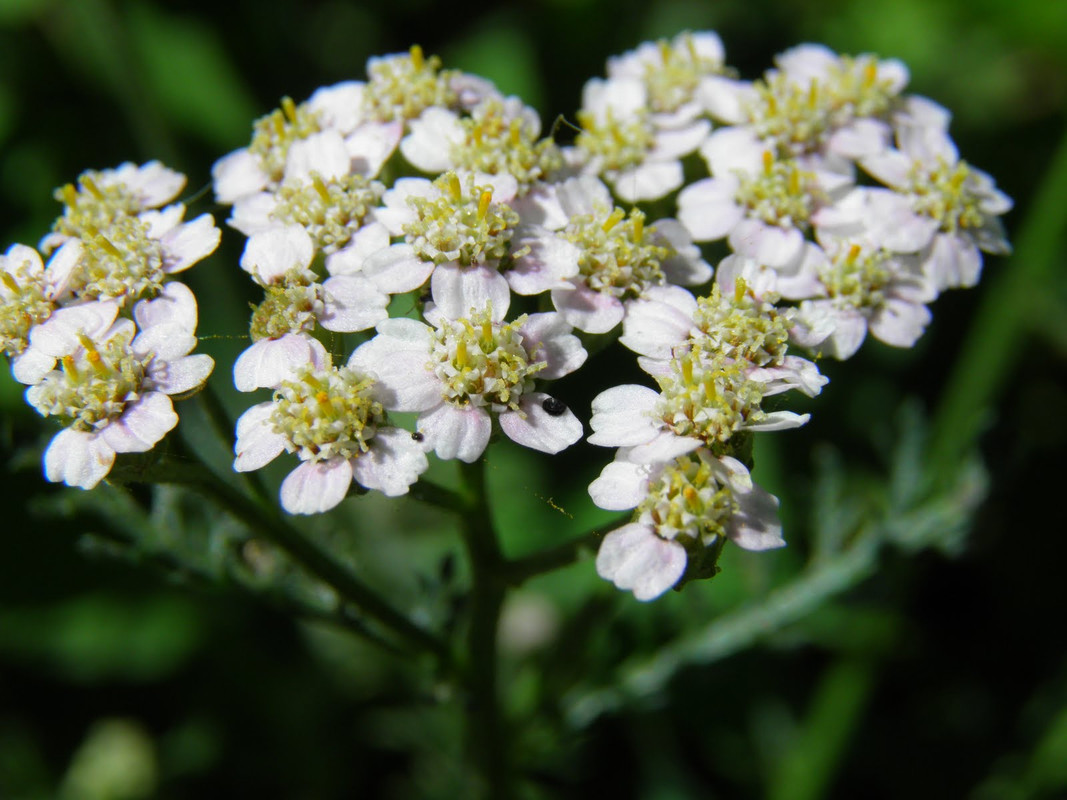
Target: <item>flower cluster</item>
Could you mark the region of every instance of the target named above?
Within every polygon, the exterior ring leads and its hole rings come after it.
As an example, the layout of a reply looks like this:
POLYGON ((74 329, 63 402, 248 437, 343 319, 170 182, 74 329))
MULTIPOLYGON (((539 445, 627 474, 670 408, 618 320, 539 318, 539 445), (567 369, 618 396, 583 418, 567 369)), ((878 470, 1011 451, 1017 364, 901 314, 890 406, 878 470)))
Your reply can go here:
POLYGON ((192 292, 183 284, 169 279, 214 252, 221 235, 209 214, 184 223, 185 206, 172 202, 185 185, 185 177, 155 161, 139 166, 129 163, 112 170, 87 172, 55 193, 65 208, 39 246, 49 258, 46 265, 37 249, 16 243, 0 259, 0 335, 16 381, 29 385, 25 398, 41 415, 58 417, 66 426, 53 440, 43 457, 47 479, 89 489, 108 475, 118 453, 147 452, 179 422, 170 397, 196 392, 214 368, 208 355, 190 355, 196 344, 197 304, 192 292))

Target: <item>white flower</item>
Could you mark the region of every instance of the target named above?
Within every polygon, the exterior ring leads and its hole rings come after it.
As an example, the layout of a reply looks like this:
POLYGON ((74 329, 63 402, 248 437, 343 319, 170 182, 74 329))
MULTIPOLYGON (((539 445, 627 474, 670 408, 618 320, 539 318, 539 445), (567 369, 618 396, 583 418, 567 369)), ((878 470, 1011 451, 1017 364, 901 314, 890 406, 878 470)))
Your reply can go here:
POLYGON ((747 550, 764 550, 784 546, 777 514, 777 499, 752 482, 748 470, 737 460, 729 456, 716 457, 703 447, 669 461, 650 465, 629 461, 630 451, 623 448, 588 489, 597 506, 611 510, 636 509, 635 521, 609 533, 602 542, 596 561, 597 573, 623 590, 632 590, 636 599, 644 601, 654 599, 679 581, 685 572, 689 560, 728 540, 747 550))
POLYGON ((350 367, 334 368, 324 350, 311 353, 307 361, 277 385, 273 400, 251 407, 237 422, 234 470, 244 472, 260 468, 285 451, 297 453, 302 463, 287 476, 280 489, 283 509, 294 514, 322 513, 333 508, 345 497, 353 481, 392 497, 405 494, 429 465, 423 451, 407 431, 387 425, 375 380, 350 367))
POLYGON ((534 389, 534 378, 556 379, 577 369, 588 355, 563 319, 556 313, 531 314, 506 324, 493 306, 457 319, 436 316, 435 329, 411 319, 390 319, 378 325, 378 335, 354 352, 349 365, 378 377, 383 405, 390 410, 420 413, 416 427, 426 446, 443 459, 458 458, 469 463, 479 459, 488 443, 495 414, 504 433, 519 444, 544 452, 557 453, 579 440, 583 425, 560 401, 534 389))
POLYGON ((88 325, 76 328, 58 312, 32 332, 35 346, 60 360, 60 368, 50 372, 26 391, 27 401, 45 416, 59 416, 70 424, 52 440, 43 460, 48 480, 88 489, 108 475, 117 453, 150 451, 179 421, 169 396, 195 391, 209 376, 214 362, 208 355, 189 355, 196 343, 197 306, 191 291, 181 283, 168 283, 156 299, 138 303, 133 310, 135 322, 124 318, 113 322, 118 307, 112 302, 100 302, 67 308, 88 325))

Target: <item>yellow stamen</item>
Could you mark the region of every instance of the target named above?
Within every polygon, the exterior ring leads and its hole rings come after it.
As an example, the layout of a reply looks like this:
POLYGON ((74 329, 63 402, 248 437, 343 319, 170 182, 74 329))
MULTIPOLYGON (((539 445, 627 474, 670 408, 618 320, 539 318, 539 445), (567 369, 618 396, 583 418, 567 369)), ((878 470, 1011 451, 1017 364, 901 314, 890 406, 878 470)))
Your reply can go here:
POLYGON ((73 358, 71 355, 62 356, 61 362, 62 361, 63 370, 72 381, 77 381, 80 377, 73 358))
POLYGON ((865 88, 872 86, 875 82, 877 77, 877 67, 875 61, 869 61, 865 66, 863 72, 863 84, 865 88))
POLYGON ((60 189, 63 201, 67 206, 75 206, 77 199, 77 191, 73 185, 73 184, 68 183, 60 189))
POLYGON ((331 200, 328 188, 320 176, 316 174, 312 179, 312 184, 317 194, 325 201, 329 202, 331 200))
POLYGON ((602 229, 604 232, 608 232, 624 219, 626 213, 620 208, 615 208, 615 209, 602 225, 602 229))
POLYGON ((482 192, 480 197, 477 215, 479 220, 484 221, 487 215, 492 198, 492 192, 489 188, 482 192))
POLYGON ((513 147, 518 147, 521 143, 521 121, 518 119, 513 119, 510 123, 509 133, 510 142, 513 147))
POLYGON ((13 292, 18 292, 21 288, 18 283, 14 280, 13 276, 6 272, 0 273, 0 278, 6 287, 13 292))
POLYGON ((80 180, 81 185, 86 189, 98 200, 104 199, 104 196, 101 190, 96 186, 95 182, 88 176, 83 176, 80 180))
POLYGON ((466 343, 464 339, 459 339, 457 342, 455 364, 461 369, 465 369, 469 361, 466 343))
POLYGON ((744 278, 739 276, 735 282, 735 303, 739 304, 747 292, 747 283, 744 278))
POLYGON ((425 65, 425 59, 423 51, 419 45, 416 44, 411 46, 409 53, 415 71, 421 71, 425 65))
POLYGON ((644 214, 638 210, 631 213, 631 218, 633 222, 633 238, 636 243, 641 243, 644 232, 644 214))
POLYGON ((850 246, 846 260, 851 266, 855 263, 861 252, 861 246, 855 243, 850 246))
POLYGON ((762 155, 763 167, 766 174, 771 174, 774 163, 774 156, 770 150, 765 150, 762 155))
POLYGON ((282 110, 286 118, 290 123, 294 123, 296 120, 296 103, 288 96, 282 98, 281 105, 282 110))

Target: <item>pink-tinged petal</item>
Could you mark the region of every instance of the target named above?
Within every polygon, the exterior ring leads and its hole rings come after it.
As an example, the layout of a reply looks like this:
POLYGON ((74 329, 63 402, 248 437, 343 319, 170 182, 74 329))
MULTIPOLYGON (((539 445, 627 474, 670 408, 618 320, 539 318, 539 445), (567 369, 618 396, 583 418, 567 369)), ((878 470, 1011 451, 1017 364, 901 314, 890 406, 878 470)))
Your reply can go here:
POLYGON ((590 424, 594 432, 587 440, 593 444, 612 447, 640 445, 650 441, 659 433, 661 425, 652 415, 659 401, 659 394, 650 388, 638 385, 622 385, 607 390, 599 394, 592 402, 592 416, 590 424))
POLYGON ((255 235, 248 239, 240 261, 241 268, 250 274, 263 286, 268 286, 278 281, 288 273, 294 270, 302 272, 308 268, 314 256, 314 245, 309 234, 301 225, 288 225, 269 229, 255 235))
POLYGON ((637 600, 648 601, 657 597, 676 584, 685 572, 687 557, 685 550, 679 543, 663 539, 655 534, 648 525, 633 523, 621 527, 609 533, 602 542, 596 560, 597 573, 603 578, 612 582, 620 589, 631 590, 637 600))
POLYGON ((673 160, 662 162, 646 162, 634 168, 620 171, 614 176, 613 183, 616 196, 628 203, 655 200, 666 196, 683 185, 684 179, 681 161, 673 160))
POLYGON ((420 260, 411 245, 397 244, 378 251, 368 256, 362 264, 362 273, 375 282, 380 289, 390 294, 396 294, 411 291, 422 286, 435 270, 433 262, 420 260))
POLYGON ((127 406, 120 418, 111 422, 100 431, 100 435, 115 452, 148 452, 178 423, 178 416, 174 410, 170 397, 159 392, 150 392, 143 395, 135 402, 127 406))
POLYGON ((227 221, 228 225, 248 237, 277 225, 271 216, 278 205, 278 197, 272 192, 261 192, 239 198, 233 205, 230 217, 227 221))
POLYGON ((738 125, 746 121, 745 109, 756 95, 751 83, 717 76, 708 76, 701 79, 694 96, 712 119, 731 125, 738 125))
POLYGON ((138 215, 138 219, 147 226, 147 234, 150 238, 161 239, 179 227, 182 223, 185 212, 185 205, 177 203, 160 210, 149 210, 138 215))
POLYGON ((661 131, 656 134, 654 145, 648 157, 653 160, 663 160, 680 158, 693 152, 703 143, 711 131, 711 124, 706 120, 698 120, 683 128, 661 131))
POLYGON ((177 395, 192 391, 204 384, 214 368, 214 360, 206 354, 195 354, 164 362, 155 362, 150 366, 149 373, 155 388, 159 391, 169 395, 177 395))
POLYGON ((356 274, 362 271, 364 263, 368 257, 379 251, 389 247, 390 237, 387 229, 379 223, 372 222, 365 225, 352 235, 347 245, 342 249, 327 256, 325 264, 328 273, 332 276, 356 274))
POLYGON ((291 514, 313 514, 326 512, 335 507, 345 498, 352 481, 352 468, 350 462, 342 458, 336 457, 325 461, 315 462, 304 462, 291 472, 282 483, 280 494, 282 507, 291 514))
POLYGON ((623 335, 619 338, 620 343, 638 354, 658 359, 671 358, 675 347, 686 342, 694 328, 693 316, 698 304, 691 293, 681 287, 665 286, 649 289, 645 299, 635 301, 629 305, 623 325, 623 335))
POLYGON ((758 219, 744 219, 735 226, 728 238, 731 248, 736 252, 769 267, 784 267, 800 256, 805 243, 804 235, 796 228, 784 228, 774 225, 769 225, 758 219))
POLYGON ((443 402, 439 407, 421 415, 417 422, 418 431, 423 434, 425 446, 434 450, 439 458, 447 460, 457 458, 467 463, 473 463, 482 455, 488 443, 492 427, 490 414, 484 409, 476 407, 459 408, 443 402))
POLYGON ((410 133, 400 143, 400 151, 408 162, 423 172, 438 174, 446 171, 455 165, 451 155, 453 148, 462 144, 465 138, 465 132, 456 113, 448 109, 437 107, 432 107, 425 110, 419 118, 410 122, 410 133))
POLYGON ((162 238, 163 252, 163 271, 167 273, 182 272, 215 252, 222 237, 222 231, 214 225, 214 218, 209 214, 202 214, 193 221, 176 227, 162 238))
POLYGON ((862 159, 860 165, 865 171, 877 180, 890 187, 902 190, 910 184, 909 175, 912 165, 911 159, 902 152, 895 150, 887 150, 879 154, 862 159))
POLYGON ((20 383, 27 385, 37 384, 55 367, 56 358, 33 348, 29 348, 11 360, 11 368, 13 377, 20 383))
POLYGON ((692 286, 701 284, 711 279, 713 272, 712 267, 701 258, 700 249, 692 243, 692 239, 688 230, 680 221, 672 219, 663 219, 654 223, 657 239, 667 241, 675 253, 664 260, 661 266, 668 281, 673 284, 692 286))
POLYGON ((234 471, 245 472, 261 468, 285 451, 286 436, 275 432, 271 419, 276 405, 270 401, 253 406, 245 411, 237 421, 235 450, 236 458, 233 465, 234 471))
POLYGON ((341 133, 335 130, 325 130, 293 142, 289 149, 286 160, 284 180, 288 182, 311 183, 313 172, 326 182, 348 176, 351 170, 351 159, 341 133))
POLYGON ((693 451, 703 445, 702 441, 696 438, 679 436, 668 430, 661 430, 649 442, 632 447, 628 458, 635 462, 648 464, 669 462, 680 456, 693 451))
POLYGON ((59 357, 73 353, 81 346, 79 335, 83 334, 96 341, 110 328, 118 313, 119 304, 116 300, 96 301, 58 309, 44 322, 32 328, 29 335, 29 341, 32 348, 50 356, 59 357))
POLYGON ((842 360, 846 360, 856 353, 864 340, 867 332, 867 321, 864 315, 857 310, 838 310, 835 315, 835 330, 820 348, 824 354, 842 360))
POLYGON ((89 433, 67 428, 54 437, 44 455, 44 470, 46 478, 52 482, 61 482, 84 489, 90 489, 96 486, 109 472, 114 462, 115 452, 98 433, 89 433))
POLYGON ((258 388, 277 388, 283 381, 291 378, 296 370, 303 366, 320 366, 328 363, 329 357, 321 343, 311 337, 301 334, 287 334, 279 339, 263 339, 256 342, 239 356, 234 365, 234 382, 237 389, 243 392, 253 391, 258 388))
POLYGON ((939 291, 949 288, 970 287, 977 283, 981 273, 982 257, 976 245, 962 236, 942 233, 934 236, 933 245, 925 263, 924 272, 933 282, 939 291))
POLYGON ((622 322, 626 312, 624 305, 620 300, 609 294, 596 291, 584 283, 579 283, 553 289, 551 295, 554 306, 563 318, 577 329, 590 333, 599 334, 606 333, 622 322))
POLYGON ((717 178, 735 177, 735 172, 739 171, 750 175, 755 174, 762 169, 764 153, 767 148, 749 127, 725 127, 713 132, 701 147, 700 152, 708 165, 711 175, 717 178))
POLYGON ((182 325, 171 323, 162 323, 143 330, 132 342, 130 348, 134 354, 142 358, 152 355, 157 359, 164 361, 169 361, 186 355, 194 349, 197 341, 195 336, 182 325))
POLYGON ((906 302, 895 298, 887 299, 884 306, 875 313, 869 321, 870 332, 873 336, 889 345, 905 348, 911 347, 921 336, 932 318, 930 311, 923 305, 906 302))
POLYGON ((433 299, 439 313, 450 319, 466 318, 491 306, 493 321, 503 320, 510 305, 510 287, 506 279, 494 268, 485 265, 466 267, 450 262, 437 266, 431 278, 431 291, 433 299))
POLYGON ((788 411, 768 412, 762 421, 757 423, 746 423, 743 429, 751 431, 774 431, 794 429, 807 423, 810 419, 810 414, 798 414, 788 411))
POLYGON ((345 275, 328 278, 323 285, 325 296, 325 310, 318 320, 326 330, 342 332, 353 332, 367 329, 388 318, 387 308, 389 301, 388 295, 382 292, 367 278, 357 275, 345 275))
POLYGON ((499 415, 499 423, 502 431, 511 439, 521 445, 543 452, 554 454, 560 452, 580 440, 584 431, 582 424, 568 408, 560 414, 549 414, 543 407, 543 402, 554 399, 548 395, 537 391, 521 397, 519 411, 508 411, 499 415))
POLYGON ((56 301, 67 292, 69 283, 75 275, 84 252, 82 242, 78 239, 71 239, 64 242, 48 261, 47 270, 49 281, 52 286, 51 298, 56 301))
POLYGON ((537 373, 537 377, 550 380, 559 378, 576 370, 584 363, 588 355, 579 338, 571 333, 571 327, 562 315, 552 312, 530 314, 519 330, 522 337, 523 345, 532 361, 546 361, 546 367, 537 373))
POLYGON ((833 133, 827 143, 827 148, 836 154, 855 160, 879 154, 889 148, 890 130, 888 125, 880 120, 862 118, 853 120, 833 133))
POLYGON ((753 369, 748 374, 749 379, 765 383, 763 391, 764 397, 790 390, 797 390, 809 397, 816 397, 830 380, 821 373, 813 362, 798 356, 785 356, 780 366, 753 369))
POLYGON ((593 175, 581 175, 569 179, 556 186, 556 196, 564 214, 568 220, 574 216, 592 214, 596 212, 598 208, 610 209, 613 204, 610 191, 606 185, 593 175))
POLYGON ((396 150, 403 134, 403 123, 399 121, 385 123, 370 121, 360 126, 346 138, 345 144, 352 161, 352 172, 368 177, 375 177, 396 150))
POLYGON ((307 107, 316 117, 322 128, 336 129, 344 133, 353 130, 364 118, 363 108, 365 84, 357 81, 346 81, 317 89, 307 101, 307 107))
POLYGON ((678 218, 695 241, 714 241, 725 237, 744 218, 745 210, 734 201, 737 185, 737 181, 732 175, 724 178, 712 178, 700 180, 683 189, 678 195, 678 218))
POLYGON ((240 197, 258 192, 266 188, 271 178, 263 171, 260 159, 245 149, 239 149, 218 160, 211 169, 216 199, 220 204, 232 204, 240 197))
POLYGON ((554 235, 545 232, 539 236, 522 238, 514 243, 517 248, 529 248, 528 252, 516 258, 505 276, 512 290, 521 295, 535 295, 559 286, 565 280, 578 274, 579 270, 578 262, 581 255, 581 249, 571 242, 554 235))
POLYGON ((617 460, 606 465, 596 479, 588 487, 589 494, 595 504, 600 508, 607 510, 625 510, 635 508, 647 496, 650 482, 650 470, 647 465, 617 460))
POLYGON ((154 160, 139 166, 129 161, 118 168, 105 174, 104 186, 123 184, 136 196, 144 208, 154 208, 170 201, 186 186, 186 176, 168 168, 158 161, 154 160))
POLYGON ((364 487, 380 491, 387 496, 405 495, 428 467, 428 461, 422 447, 412 440, 410 432, 396 428, 384 428, 379 430, 371 441, 369 450, 351 461, 354 479, 364 487))
POLYGON ((156 299, 139 301, 134 307, 133 316, 138 326, 142 331, 157 325, 172 324, 191 332, 195 331, 198 319, 197 303, 194 294, 186 285, 177 281, 166 283, 156 299))
POLYGON ((778 499, 757 485, 753 485, 750 492, 734 494, 739 507, 727 525, 726 534, 729 540, 743 549, 754 551, 760 551, 782 547, 786 544, 782 536, 782 529, 777 512, 779 504, 778 499))

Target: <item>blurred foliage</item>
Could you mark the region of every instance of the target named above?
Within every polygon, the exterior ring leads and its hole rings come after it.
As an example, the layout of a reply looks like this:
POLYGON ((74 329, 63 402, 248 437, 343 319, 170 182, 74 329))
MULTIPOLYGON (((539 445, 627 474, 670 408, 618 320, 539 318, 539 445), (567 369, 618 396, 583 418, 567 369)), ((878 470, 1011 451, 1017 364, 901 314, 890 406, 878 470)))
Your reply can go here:
MULTIPOLYGON (((812 408, 812 423, 783 442, 757 439, 757 480, 781 498, 789 548, 769 555, 727 551, 721 576, 643 606, 597 578, 589 558, 530 581, 510 598, 500 629, 508 720, 534 797, 701 798, 1053 798, 1067 795, 1066 542, 1056 521, 1063 477, 1067 283, 1062 263, 1064 208, 1052 158, 1064 129, 1067 94, 1067 4, 1045 0, 745 2, 564 0, 457 7, 407 0, 390 3, 124 0, 0 0, 0 221, 3 243, 38 241, 58 208, 50 193, 85 169, 159 157, 191 176, 186 199, 204 208, 212 161, 249 139, 251 121, 286 95, 301 99, 323 84, 362 78, 365 58, 419 44, 451 65, 483 74, 541 109, 545 123, 573 114, 585 79, 602 73, 605 57, 682 28, 719 30, 730 62, 749 78, 770 65, 773 53, 804 40, 904 59, 915 90, 952 108, 959 150, 1015 197, 1014 236, 1033 218, 1020 262, 987 261, 986 284, 938 300, 934 324, 915 350, 903 353, 872 343, 848 365, 823 364, 832 382, 812 408), (952 392, 982 399, 981 462, 967 433, 946 447, 952 420, 936 411, 962 349, 978 333, 984 342, 952 392), (1014 345, 993 361, 981 357, 1009 335, 1014 345)), ((428 658, 395 655, 395 646, 250 528, 170 488, 76 492, 43 484, 38 463, 50 430, 27 409, 5 370, 0 377, 0 422, 7 520, 0 538, 0 798, 279 797, 469 797, 459 752, 465 708, 428 658)), ((446 632, 458 623, 467 577, 454 527, 425 506, 367 495, 312 526, 313 535, 418 622, 446 632)), ((563 472, 548 457, 503 446, 490 448, 490 476, 506 553, 517 558, 613 521, 584 495, 608 454, 580 444, 563 472)), ((249 286, 235 266, 241 243, 229 235, 218 253, 189 276, 201 300, 201 347, 221 364, 216 383, 232 419, 247 402, 226 386, 226 366, 243 346, 249 286)), ((189 413, 185 444, 224 469, 230 458, 201 412, 189 413)), ((601 385, 565 378, 559 394, 585 410, 601 385)), ((603 374, 632 375, 633 365, 605 354, 603 374)), ((444 485, 456 480, 446 466, 433 477, 444 485)))

